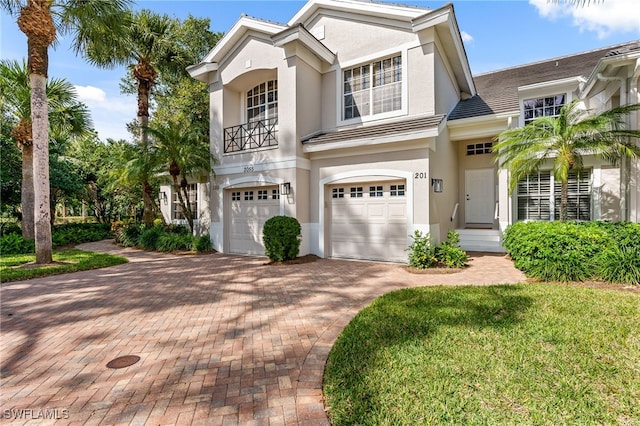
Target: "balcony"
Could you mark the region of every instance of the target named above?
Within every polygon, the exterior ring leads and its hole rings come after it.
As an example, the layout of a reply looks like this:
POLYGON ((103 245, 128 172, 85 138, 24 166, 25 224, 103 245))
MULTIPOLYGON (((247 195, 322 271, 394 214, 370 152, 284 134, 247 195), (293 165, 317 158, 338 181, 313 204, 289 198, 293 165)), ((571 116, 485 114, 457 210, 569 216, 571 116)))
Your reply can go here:
POLYGON ((254 121, 236 126, 229 127, 224 129, 224 153, 239 152, 254 149, 277 146, 278 144, 277 137, 277 118, 271 118, 262 120, 254 121))

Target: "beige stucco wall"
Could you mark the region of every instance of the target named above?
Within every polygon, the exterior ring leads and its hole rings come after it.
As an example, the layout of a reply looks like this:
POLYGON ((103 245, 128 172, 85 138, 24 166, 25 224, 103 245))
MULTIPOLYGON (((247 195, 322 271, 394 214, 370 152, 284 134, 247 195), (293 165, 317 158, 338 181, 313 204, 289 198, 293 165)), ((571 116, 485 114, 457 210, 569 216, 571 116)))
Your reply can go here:
POLYGON ((408 49, 407 56, 407 65, 408 103, 408 111, 409 115, 413 115, 426 114, 431 115, 435 113, 435 100, 434 85, 437 78, 435 74, 434 59, 434 44, 430 43, 425 45, 415 47, 408 49))

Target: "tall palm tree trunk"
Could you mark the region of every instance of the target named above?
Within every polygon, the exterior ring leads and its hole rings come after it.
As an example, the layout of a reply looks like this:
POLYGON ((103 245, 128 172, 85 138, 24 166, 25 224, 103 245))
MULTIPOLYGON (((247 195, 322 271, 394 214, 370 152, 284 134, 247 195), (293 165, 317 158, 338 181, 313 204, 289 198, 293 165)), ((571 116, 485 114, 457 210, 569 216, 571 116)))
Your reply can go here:
MULTIPOLYGON (((133 73, 137 82, 138 96, 138 107, 137 118, 140 134, 140 140, 143 150, 147 151, 149 148, 147 128, 149 120, 149 99, 150 93, 154 80, 157 75, 156 71, 147 62, 142 62, 134 67, 133 73)), ((151 226, 155 218, 152 185, 148 182, 144 182, 143 201, 143 220, 146 226, 151 226)))
POLYGON ((568 181, 561 181, 561 190, 560 209, 560 213, 559 217, 561 222, 566 222, 568 215, 567 209, 568 203, 568 181))
POLYGON ((34 222, 36 258, 36 264, 46 264, 52 262, 52 246, 49 201, 49 150, 48 146, 49 132, 48 104, 46 92, 46 88, 48 69, 48 48, 54 40, 56 34, 50 9, 51 2, 47 0, 29 0, 28 5, 22 8, 18 20, 18 25, 21 31, 27 36, 28 50, 28 65, 30 76, 30 98, 33 141, 34 203, 34 222))
POLYGON ((33 154, 33 146, 31 142, 29 143, 20 143, 22 154, 22 181, 21 196, 22 218, 21 222, 22 226, 22 235, 25 240, 35 240, 34 219, 34 197, 33 154))

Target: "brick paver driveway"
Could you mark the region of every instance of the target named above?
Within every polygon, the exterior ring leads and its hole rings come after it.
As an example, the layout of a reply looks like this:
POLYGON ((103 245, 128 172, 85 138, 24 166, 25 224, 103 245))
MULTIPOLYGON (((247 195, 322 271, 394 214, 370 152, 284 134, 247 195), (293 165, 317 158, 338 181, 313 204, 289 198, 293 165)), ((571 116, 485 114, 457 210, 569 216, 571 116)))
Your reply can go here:
POLYGON ((57 415, 59 424, 328 424, 321 392, 323 369, 332 342, 356 312, 377 296, 396 288, 437 284, 481 284, 518 282, 525 278, 501 256, 476 256, 466 271, 445 275, 411 275, 400 265, 324 260, 299 265, 269 266, 263 258, 221 255, 175 256, 118 248, 106 242, 83 245, 85 249, 118 252, 130 258, 130 263, 110 268, 3 284, 1 288, 1 422, 22 415, 24 419, 57 415), (107 368, 107 362, 124 355, 139 355, 139 362, 122 369, 107 368))

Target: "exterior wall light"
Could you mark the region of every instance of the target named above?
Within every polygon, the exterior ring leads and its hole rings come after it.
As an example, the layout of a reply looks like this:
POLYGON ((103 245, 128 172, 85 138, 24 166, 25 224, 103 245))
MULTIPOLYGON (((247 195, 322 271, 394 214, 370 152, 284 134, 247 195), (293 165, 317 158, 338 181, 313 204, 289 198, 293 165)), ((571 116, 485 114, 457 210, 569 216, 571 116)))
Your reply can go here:
POLYGON ((443 179, 436 178, 432 178, 431 181, 432 187, 433 185, 434 191, 435 193, 439 193, 443 192, 443 179))
POLYGON ((290 195, 291 193, 291 184, 290 182, 286 182, 281 184, 281 193, 284 195, 290 195))

